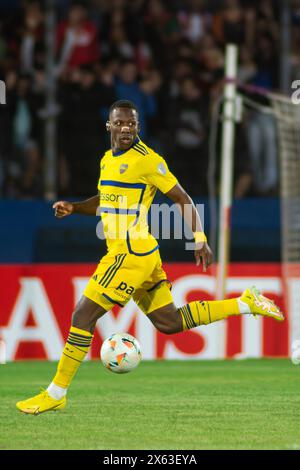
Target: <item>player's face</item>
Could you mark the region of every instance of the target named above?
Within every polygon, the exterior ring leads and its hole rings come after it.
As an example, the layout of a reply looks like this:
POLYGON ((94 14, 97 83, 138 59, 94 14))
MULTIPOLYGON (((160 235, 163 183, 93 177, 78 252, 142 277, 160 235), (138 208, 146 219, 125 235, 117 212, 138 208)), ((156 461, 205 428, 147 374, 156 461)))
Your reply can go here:
POLYGON ((138 134, 139 129, 138 116, 136 111, 132 109, 126 108, 116 108, 111 112, 110 117, 110 126, 111 138, 112 146, 113 150, 126 150, 132 145, 136 138, 138 134))

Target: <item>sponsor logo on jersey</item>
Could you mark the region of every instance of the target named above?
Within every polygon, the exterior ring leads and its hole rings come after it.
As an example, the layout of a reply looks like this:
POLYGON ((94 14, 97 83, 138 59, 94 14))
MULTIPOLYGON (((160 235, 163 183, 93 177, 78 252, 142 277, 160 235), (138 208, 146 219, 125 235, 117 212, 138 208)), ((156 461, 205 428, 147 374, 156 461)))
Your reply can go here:
POLYGON ((166 175, 167 171, 167 170, 164 164, 163 163, 159 163, 159 165, 157 167, 158 172, 162 174, 162 175, 166 175))
POLYGON ((127 293, 125 294, 131 295, 133 292, 134 291, 134 287, 132 286, 128 286, 126 282, 122 281, 118 286, 116 289, 117 290, 125 291, 127 293))
POLYGON ((109 201, 114 202, 123 201, 123 195, 120 194, 106 193, 101 192, 100 195, 100 200, 103 201, 109 201))
POLYGON ((123 174, 127 169, 128 168, 128 164, 121 164, 119 170, 120 174, 123 174))

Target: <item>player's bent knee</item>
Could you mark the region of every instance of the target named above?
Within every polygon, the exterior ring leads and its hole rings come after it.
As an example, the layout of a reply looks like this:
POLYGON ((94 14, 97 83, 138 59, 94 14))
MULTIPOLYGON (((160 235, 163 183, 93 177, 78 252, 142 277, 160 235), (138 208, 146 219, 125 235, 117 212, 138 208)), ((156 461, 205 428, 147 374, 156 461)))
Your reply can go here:
POLYGON ((165 308, 159 309, 149 314, 148 317, 156 328, 161 332, 168 335, 174 334, 182 331, 182 323, 181 318, 176 308, 173 308, 173 305, 165 308))
POLYGON ((182 322, 181 317, 177 309, 173 303, 171 303, 152 312, 148 314, 148 317, 156 328, 161 332, 168 335, 174 334, 182 331, 182 322))

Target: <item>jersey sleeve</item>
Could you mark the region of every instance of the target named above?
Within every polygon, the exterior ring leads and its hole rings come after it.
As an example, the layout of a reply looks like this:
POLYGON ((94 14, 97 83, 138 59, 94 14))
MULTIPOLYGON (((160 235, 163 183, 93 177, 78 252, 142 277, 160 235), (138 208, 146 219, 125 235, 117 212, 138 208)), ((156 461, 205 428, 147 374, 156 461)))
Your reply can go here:
POLYGON ((146 183, 152 185, 159 189, 162 193, 166 193, 174 187, 178 182, 177 178, 175 177, 169 169, 167 164, 164 158, 157 154, 153 152, 149 157, 149 161, 147 167, 147 172, 145 176, 146 183))
POLYGON ((100 188, 101 174, 101 170, 105 167, 103 166, 104 164, 105 154, 100 158, 99 167, 99 177, 97 187, 98 190, 102 189, 100 188))

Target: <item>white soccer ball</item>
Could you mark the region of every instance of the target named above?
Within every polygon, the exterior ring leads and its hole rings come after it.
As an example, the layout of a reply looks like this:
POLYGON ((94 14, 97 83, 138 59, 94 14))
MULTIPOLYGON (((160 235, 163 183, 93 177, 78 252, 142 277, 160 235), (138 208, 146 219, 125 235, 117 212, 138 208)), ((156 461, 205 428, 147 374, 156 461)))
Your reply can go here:
POLYGON ((292 343, 291 347, 292 351, 291 360, 294 365, 299 365, 300 363, 300 340, 294 340, 292 343))
POLYGON ((291 356, 291 360, 294 365, 299 365, 300 363, 300 351, 299 349, 294 351, 293 352, 291 356))
POLYGON ((101 360, 104 366, 111 371, 117 373, 128 373, 137 367, 141 360, 141 350, 140 345, 136 338, 127 333, 117 333, 113 334, 103 342, 100 353, 101 360))

